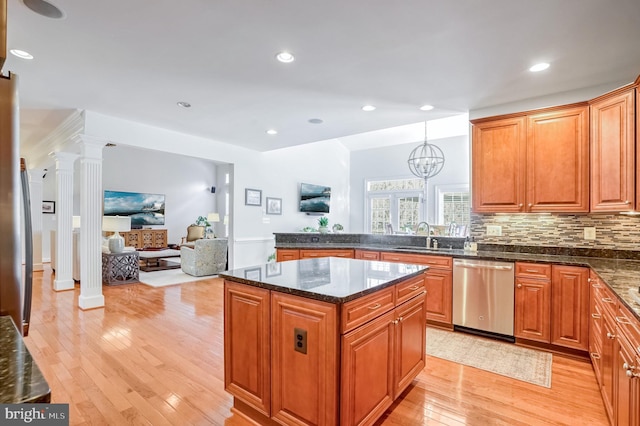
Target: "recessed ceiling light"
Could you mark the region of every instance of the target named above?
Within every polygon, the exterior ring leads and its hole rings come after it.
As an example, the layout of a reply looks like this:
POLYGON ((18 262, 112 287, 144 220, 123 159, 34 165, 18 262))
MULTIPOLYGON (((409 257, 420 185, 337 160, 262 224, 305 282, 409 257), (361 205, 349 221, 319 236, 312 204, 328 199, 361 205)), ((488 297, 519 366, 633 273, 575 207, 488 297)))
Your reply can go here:
POLYGON ((23 0, 23 3, 30 9, 34 12, 42 16, 55 19, 59 19, 64 17, 63 11, 54 5, 44 0, 23 0))
POLYGON ((429 111, 435 108, 434 107, 434 106, 426 104, 422 106, 419 109, 423 111, 429 111))
POLYGON ((313 118, 308 120, 308 122, 312 124, 322 124, 323 122, 323 120, 318 118, 313 118))
POLYGON ((284 51, 279 53, 276 56, 277 60, 284 63, 290 63, 294 61, 295 59, 294 55, 288 52, 284 51))
POLYGON ((184 108, 190 108, 191 106, 192 105, 188 102, 183 101, 179 101, 178 103, 177 101, 177 105, 184 108))
POLYGON ((377 108, 375 106, 371 105, 366 105, 362 107, 362 110, 368 112, 373 111, 377 108))
POLYGON ((529 68, 529 71, 533 72, 537 72, 545 70, 548 68, 549 68, 550 64, 548 63, 546 63, 542 62, 544 63, 539 63, 534 65, 529 68))
POLYGON ((278 134, 277 130, 273 129, 270 129, 265 132, 270 135, 274 135, 278 134))
POLYGON ((28 60, 35 58, 31 54, 25 51, 17 49, 12 49, 11 48, 10 53, 17 57, 24 59, 30 59, 28 60))

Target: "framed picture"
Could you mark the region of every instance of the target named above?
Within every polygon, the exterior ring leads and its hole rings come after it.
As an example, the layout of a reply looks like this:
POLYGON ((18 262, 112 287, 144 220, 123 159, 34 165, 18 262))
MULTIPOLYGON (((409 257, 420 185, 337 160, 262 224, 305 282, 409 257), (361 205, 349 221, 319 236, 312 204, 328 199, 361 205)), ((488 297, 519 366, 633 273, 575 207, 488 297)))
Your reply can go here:
POLYGON ((55 201, 42 201, 42 213, 47 214, 55 214, 55 201))
POLYGON ((261 281, 261 267, 259 267, 255 268, 245 269, 244 274, 245 279, 251 280, 254 281, 261 281))
POLYGON ((282 213, 282 199, 280 198, 276 198, 266 197, 266 214, 279 215, 283 214, 282 213))
POLYGON ((282 274, 282 272, 281 268, 282 264, 278 262, 270 262, 272 263, 267 263, 266 268, 266 277, 268 277, 277 276, 282 274))
POLYGON ((262 192, 261 190, 245 188, 245 205, 256 206, 261 206, 262 204, 262 192))

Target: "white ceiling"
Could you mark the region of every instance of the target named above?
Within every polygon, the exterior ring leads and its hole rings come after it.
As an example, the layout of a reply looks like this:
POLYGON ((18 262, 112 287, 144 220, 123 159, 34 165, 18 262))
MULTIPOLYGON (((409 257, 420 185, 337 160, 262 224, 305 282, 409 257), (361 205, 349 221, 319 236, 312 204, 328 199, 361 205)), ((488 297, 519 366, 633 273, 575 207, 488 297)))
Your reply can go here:
POLYGON ((36 56, 31 62, 10 56, 3 68, 19 74, 22 116, 51 109, 85 109, 263 151, 415 123, 508 102, 614 82, 633 81, 640 72, 640 0, 408 0, 400 2, 385 0, 266 1, 260 0, 114 0, 106 1, 50 0, 67 15, 58 20, 43 17, 26 8, 21 0, 8 0, 8 49, 23 49, 36 56), (274 56, 283 49, 296 55, 295 63, 279 64, 274 56), (551 62, 551 68, 536 75, 527 71, 528 67, 539 61, 551 62), (360 109, 363 104, 377 105, 376 111, 366 113, 360 109), (187 109, 176 107, 176 101, 189 101, 194 107, 187 109), (428 113, 417 110, 425 102, 436 107, 428 113), (324 124, 308 124, 310 118, 321 118, 324 124), (272 137, 264 132, 273 127, 280 133, 272 137))

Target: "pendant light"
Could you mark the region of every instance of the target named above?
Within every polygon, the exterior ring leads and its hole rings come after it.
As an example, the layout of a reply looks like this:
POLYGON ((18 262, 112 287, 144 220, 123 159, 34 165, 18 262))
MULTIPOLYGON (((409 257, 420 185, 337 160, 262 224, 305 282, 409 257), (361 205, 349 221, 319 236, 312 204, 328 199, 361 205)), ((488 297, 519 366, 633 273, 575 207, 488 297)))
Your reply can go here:
POLYGON ((408 165, 412 173, 416 176, 426 180, 435 176, 440 173, 444 165, 445 160, 443 152, 440 148, 435 145, 427 143, 427 123, 425 120, 425 134, 424 143, 418 146, 411 151, 408 160, 408 165))

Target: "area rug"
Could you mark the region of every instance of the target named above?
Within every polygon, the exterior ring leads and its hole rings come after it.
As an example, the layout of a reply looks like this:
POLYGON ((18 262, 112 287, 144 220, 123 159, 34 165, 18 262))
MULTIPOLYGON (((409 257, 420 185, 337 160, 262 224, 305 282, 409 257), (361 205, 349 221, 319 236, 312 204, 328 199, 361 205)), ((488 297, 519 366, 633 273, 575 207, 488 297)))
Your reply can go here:
POLYGON ((440 358, 487 371, 548 388, 551 387, 552 354, 546 352, 520 347, 510 343, 502 342, 458 332, 451 332, 433 328, 428 328, 426 350, 428 355, 440 358))
POLYGON ((180 269, 172 269, 168 270, 149 272, 144 272, 140 271, 139 276, 139 282, 146 285, 154 287, 161 287, 206 279, 210 278, 213 276, 199 277, 192 276, 185 273, 180 269))

